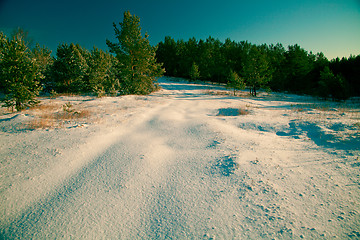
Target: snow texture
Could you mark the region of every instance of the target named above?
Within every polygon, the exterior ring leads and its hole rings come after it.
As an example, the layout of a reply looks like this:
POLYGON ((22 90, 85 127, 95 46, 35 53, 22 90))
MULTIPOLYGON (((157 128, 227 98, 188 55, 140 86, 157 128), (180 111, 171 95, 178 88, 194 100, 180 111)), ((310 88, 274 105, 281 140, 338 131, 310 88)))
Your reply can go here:
POLYGON ((208 90, 226 92, 221 86, 189 83, 168 78, 159 79, 162 90, 148 96, 123 96, 114 98, 60 97, 53 99, 41 99, 46 104, 63 104, 70 102, 76 107, 92 111, 92 117, 86 120, 68 122, 59 127, 31 130, 26 129, 27 123, 37 118, 36 110, 27 110, 21 113, 1 113, 0 118, 0 239, 296 239, 303 238, 307 239, 360 238, 359 125, 359 106, 354 103, 325 103, 309 97, 286 94, 261 94, 257 98, 210 94, 208 90), (239 109, 246 110, 247 114, 241 115, 239 109))

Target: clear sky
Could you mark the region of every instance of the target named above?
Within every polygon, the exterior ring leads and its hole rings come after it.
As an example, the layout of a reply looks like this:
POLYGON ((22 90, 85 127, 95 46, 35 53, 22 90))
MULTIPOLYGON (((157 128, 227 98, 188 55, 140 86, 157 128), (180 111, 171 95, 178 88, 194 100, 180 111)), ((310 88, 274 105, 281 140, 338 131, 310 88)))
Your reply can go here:
POLYGON ((315 52, 323 52, 329 59, 360 54, 360 0, 245 0, 183 0, 179 1, 173 0, 77 0, 0 0, 0 30, 8 34, 13 28, 20 27, 28 31, 34 41, 46 46, 55 52, 59 43, 78 43, 82 46, 90 49, 95 46, 107 51, 106 39, 114 40, 113 22, 118 23, 122 21, 123 12, 127 10, 140 17, 143 33, 148 32, 151 44, 155 45, 167 36, 187 40, 192 37, 199 39, 206 39, 209 35, 222 41, 228 38, 237 41, 246 40, 255 44, 270 43, 281 43, 285 46, 296 44, 309 51, 315 52))

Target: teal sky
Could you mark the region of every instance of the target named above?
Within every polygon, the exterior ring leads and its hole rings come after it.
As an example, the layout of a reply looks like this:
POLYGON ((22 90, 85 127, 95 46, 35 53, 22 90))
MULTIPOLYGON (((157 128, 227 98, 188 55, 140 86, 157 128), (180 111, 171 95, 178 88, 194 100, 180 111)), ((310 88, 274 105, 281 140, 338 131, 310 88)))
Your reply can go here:
POLYGON ((21 27, 28 31, 34 41, 46 46, 55 52, 58 43, 78 43, 82 46, 90 49, 94 46, 107 50, 105 42, 108 37, 111 41, 114 37, 112 22, 122 22, 123 12, 127 10, 140 17, 143 32, 149 32, 151 44, 154 45, 163 40, 165 36, 187 40, 192 37, 199 39, 205 39, 210 35, 223 41, 227 38, 237 41, 247 40, 252 43, 259 44, 265 43, 270 44, 282 43, 285 47, 289 45, 298 44, 303 48, 314 53, 322 52, 330 59, 337 57, 347 57, 360 54, 360 0, 298 0, 248 1, 236 0, 208 1, 184 0, 180 1, 158 0, 151 1, 129 0, 105 0, 101 1, 81 0, 30 0, 0 0, 0 30, 8 34, 13 28, 21 27))

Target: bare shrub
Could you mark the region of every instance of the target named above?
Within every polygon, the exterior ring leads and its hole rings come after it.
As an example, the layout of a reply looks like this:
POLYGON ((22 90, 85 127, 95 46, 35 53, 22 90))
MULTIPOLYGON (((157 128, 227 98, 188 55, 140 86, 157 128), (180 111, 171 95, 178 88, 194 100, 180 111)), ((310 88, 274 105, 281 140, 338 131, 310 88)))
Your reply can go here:
POLYGON ((210 90, 205 90, 204 93, 208 95, 223 96, 228 96, 232 94, 228 91, 211 90, 210 90))
POLYGON ((55 111, 59 109, 59 106, 54 104, 40 104, 35 106, 34 106, 29 109, 32 110, 38 110, 44 112, 44 111, 48 112, 51 111, 55 111))
POLYGON ((52 128, 56 126, 56 121, 55 123, 54 119, 48 118, 38 118, 28 123, 27 128, 31 130, 39 129, 43 129, 52 128))
POLYGON ((207 89, 209 90, 204 90, 203 93, 209 95, 220 96, 224 96, 241 97, 248 98, 250 97, 249 93, 241 91, 237 91, 235 96, 234 93, 230 91, 213 90, 207 89))
POLYGON ((31 130, 40 129, 44 129, 61 127, 65 124, 88 121, 91 117, 93 113, 89 110, 81 109, 75 109, 72 103, 68 102, 62 105, 51 104, 44 104, 33 107, 29 110, 34 116, 35 114, 35 119, 31 121, 27 124, 27 129, 31 130))

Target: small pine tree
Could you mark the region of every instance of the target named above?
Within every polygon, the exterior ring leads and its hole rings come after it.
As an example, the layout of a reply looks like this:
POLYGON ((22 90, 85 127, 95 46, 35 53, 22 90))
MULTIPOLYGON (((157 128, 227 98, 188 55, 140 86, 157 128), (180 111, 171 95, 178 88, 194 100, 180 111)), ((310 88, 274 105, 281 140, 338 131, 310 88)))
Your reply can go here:
POLYGON ((228 81, 227 85, 228 87, 233 89, 234 93, 234 97, 236 94, 236 90, 241 90, 245 89, 245 82, 239 76, 236 72, 231 70, 229 75, 228 77, 228 81))
POLYGON ((18 111, 20 111, 27 107, 39 103, 36 99, 41 89, 40 83, 36 80, 39 73, 35 58, 32 58, 31 53, 24 40, 22 34, 15 34, 11 40, 7 38, 4 42, 2 38, 0 69, 0 79, 6 95, 3 101, 3 106, 9 108, 14 108, 18 111))
POLYGON ((110 52, 115 53, 119 63, 116 66, 116 75, 120 82, 122 94, 139 94, 141 95, 148 94, 154 91, 158 88, 156 81, 156 77, 160 77, 164 73, 164 69, 162 69, 162 64, 156 62, 155 53, 157 48, 151 46, 148 39, 149 35, 145 33, 145 37, 141 36, 140 18, 127 11, 124 14, 123 22, 119 23, 120 29, 114 24, 115 36, 119 43, 113 43, 107 40, 107 44, 110 49, 110 52))
POLYGON ((199 79, 200 77, 200 73, 198 65, 197 65, 194 61, 192 65, 189 73, 190 79, 194 81, 195 80, 199 79))

